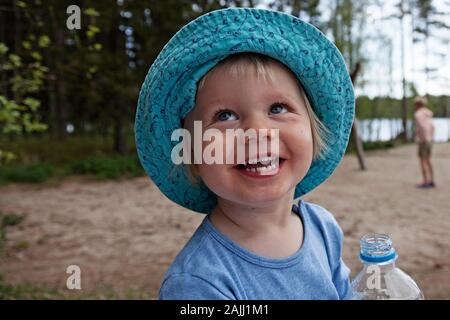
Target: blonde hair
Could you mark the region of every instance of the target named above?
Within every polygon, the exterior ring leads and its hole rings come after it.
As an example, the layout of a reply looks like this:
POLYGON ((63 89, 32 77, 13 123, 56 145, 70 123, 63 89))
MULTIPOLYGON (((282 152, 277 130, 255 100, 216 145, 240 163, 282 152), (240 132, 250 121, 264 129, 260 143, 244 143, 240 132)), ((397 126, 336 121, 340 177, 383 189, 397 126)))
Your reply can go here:
MULTIPOLYGON (((239 76, 248 73, 248 65, 255 67, 257 78, 263 78, 265 81, 273 79, 273 74, 269 63, 281 63, 265 55, 251 52, 245 52, 231 55, 217 64, 217 66, 225 66, 232 75, 239 76)), ((313 159, 322 159, 329 148, 326 142, 328 139, 329 131, 316 115, 303 88, 300 83, 298 83, 302 99, 307 111, 308 116, 310 120, 313 143, 313 159)), ((187 175, 190 181, 195 184, 199 182, 198 175, 198 171, 196 165, 186 165, 187 175)), ((197 90, 199 90, 203 87, 208 75, 208 73, 200 79, 197 90)))

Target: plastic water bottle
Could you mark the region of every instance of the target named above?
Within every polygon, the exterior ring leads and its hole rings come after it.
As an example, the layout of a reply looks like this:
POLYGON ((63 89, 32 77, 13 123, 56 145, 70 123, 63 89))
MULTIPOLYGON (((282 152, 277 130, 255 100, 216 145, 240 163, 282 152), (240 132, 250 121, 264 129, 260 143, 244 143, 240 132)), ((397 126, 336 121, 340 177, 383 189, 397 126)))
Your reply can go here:
POLYGON ((360 243, 361 248, 360 253, 360 259, 364 265, 362 269, 352 282, 351 286, 352 292, 352 299, 361 300, 424 300, 423 294, 412 278, 394 265, 398 256, 388 235, 378 234, 368 234, 361 238, 360 243))

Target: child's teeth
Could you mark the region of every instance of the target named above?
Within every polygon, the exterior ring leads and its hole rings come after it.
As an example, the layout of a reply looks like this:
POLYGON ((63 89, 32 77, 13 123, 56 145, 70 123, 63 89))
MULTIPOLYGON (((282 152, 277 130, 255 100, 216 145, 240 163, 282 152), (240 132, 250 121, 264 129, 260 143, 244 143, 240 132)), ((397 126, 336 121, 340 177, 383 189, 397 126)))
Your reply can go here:
POLYGON ((260 158, 260 163, 263 165, 269 165, 271 162, 271 158, 269 157, 265 157, 261 159, 260 158))
POLYGON ((245 168, 246 171, 256 173, 264 173, 272 171, 276 169, 279 165, 277 161, 275 160, 279 160, 275 157, 264 157, 260 159, 249 159, 246 167, 245 168), (258 166, 251 167, 247 167, 249 164, 256 164, 259 162, 260 165, 258 166))

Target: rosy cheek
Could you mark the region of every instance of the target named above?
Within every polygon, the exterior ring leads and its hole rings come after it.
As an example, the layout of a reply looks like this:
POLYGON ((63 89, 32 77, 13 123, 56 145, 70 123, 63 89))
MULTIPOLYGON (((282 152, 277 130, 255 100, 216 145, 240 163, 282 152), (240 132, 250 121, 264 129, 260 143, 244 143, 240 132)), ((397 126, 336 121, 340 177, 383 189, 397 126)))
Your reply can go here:
POLYGON ((307 128, 296 128, 292 130, 286 131, 280 137, 281 142, 288 151, 291 157, 299 159, 301 161, 308 161, 312 160, 313 146, 313 142, 312 137, 310 133, 307 128))
POLYGON ((225 136, 224 134, 221 139, 222 140, 215 141, 215 138, 211 139, 211 141, 203 141, 202 144, 201 157, 202 155, 202 163, 211 163, 212 160, 216 163, 225 163, 226 159, 227 150, 227 146, 225 136), (205 158, 207 156, 208 160, 205 158))

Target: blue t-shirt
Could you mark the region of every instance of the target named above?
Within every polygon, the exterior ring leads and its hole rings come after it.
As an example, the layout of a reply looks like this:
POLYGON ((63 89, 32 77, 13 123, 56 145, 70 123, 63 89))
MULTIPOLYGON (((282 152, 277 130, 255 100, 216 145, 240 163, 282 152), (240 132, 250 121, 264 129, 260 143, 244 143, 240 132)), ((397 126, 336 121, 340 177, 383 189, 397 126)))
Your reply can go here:
POLYGON ((349 270, 341 259, 343 233, 332 215, 325 209, 317 205, 300 200, 298 205, 293 204, 293 211, 299 215, 303 222, 304 238, 302 246, 294 255, 281 259, 259 256, 242 247, 215 228, 206 216, 187 244, 177 256, 164 277, 158 299, 169 300, 225 299, 240 300, 271 300, 282 299, 286 300, 307 299, 345 299, 349 293, 349 270))

